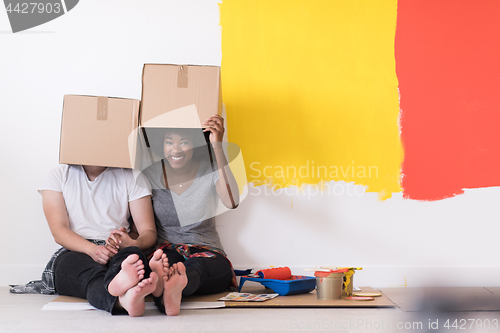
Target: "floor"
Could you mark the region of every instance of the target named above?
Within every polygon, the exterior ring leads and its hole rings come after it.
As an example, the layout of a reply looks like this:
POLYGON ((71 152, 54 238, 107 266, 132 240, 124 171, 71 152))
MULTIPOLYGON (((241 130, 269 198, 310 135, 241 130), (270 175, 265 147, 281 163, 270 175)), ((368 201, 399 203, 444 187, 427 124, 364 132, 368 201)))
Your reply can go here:
POLYGON ((126 316, 112 316, 105 312, 95 310, 81 311, 42 311, 42 306, 51 301, 56 296, 38 295, 24 295, 10 294, 8 287, 0 287, 0 333, 21 332, 107 332, 224 332, 397 332, 500 332, 499 322, 500 312, 491 311, 457 312, 438 315, 434 313, 405 312, 398 308, 364 309, 302 309, 298 308, 278 309, 244 309, 230 308, 206 310, 184 310, 178 317, 167 317, 154 310, 147 310, 143 317, 133 318, 126 316), (444 327, 448 319, 450 328, 444 327), (458 329, 452 328, 454 320, 458 329), (439 329, 428 329, 429 325, 435 328, 439 329), (488 323, 489 329, 485 328, 488 323))

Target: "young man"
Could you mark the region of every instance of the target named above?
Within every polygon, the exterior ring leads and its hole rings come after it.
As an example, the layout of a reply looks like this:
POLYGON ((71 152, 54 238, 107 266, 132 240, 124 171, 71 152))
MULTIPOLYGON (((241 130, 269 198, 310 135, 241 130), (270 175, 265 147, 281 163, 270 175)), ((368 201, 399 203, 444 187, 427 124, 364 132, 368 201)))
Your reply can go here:
POLYGON ((144 297, 151 293, 156 294, 163 291, 163 278, 168 268, 166 257, 161 251, 157 251, 149 263, 142 251, 156 244, 156 231, 149 187, 146 180, 140 177, 136 180, 131 169, 109 168, 97 166, 59 165, 50 172, 39 190, 42 194, 44 212, 55 241, 63 247, 55 253, 44 272, 42 280, 46 288, 62 295, 74 296, 87 299, 92 306, 114 314, 126 311, 131 316, 141 316, 145 308, 144 297), (111 235, 112 230, 130 230, 129 219, 131 215, 138 235, 134 240, 127 232, 111 235))

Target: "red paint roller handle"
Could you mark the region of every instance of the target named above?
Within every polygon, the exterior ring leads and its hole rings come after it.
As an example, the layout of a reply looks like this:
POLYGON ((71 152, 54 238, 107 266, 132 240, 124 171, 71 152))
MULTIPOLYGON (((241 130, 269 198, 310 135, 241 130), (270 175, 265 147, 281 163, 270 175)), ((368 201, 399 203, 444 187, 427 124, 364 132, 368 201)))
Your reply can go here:
POLYGON ((290 268, 286 267, 281 267, 277 268, 273 268, 261 270, 257 271, 256 274, 257 275, 261 278, 270 279, 285 280, 290 279, 291 275, 291 271, 290 268))

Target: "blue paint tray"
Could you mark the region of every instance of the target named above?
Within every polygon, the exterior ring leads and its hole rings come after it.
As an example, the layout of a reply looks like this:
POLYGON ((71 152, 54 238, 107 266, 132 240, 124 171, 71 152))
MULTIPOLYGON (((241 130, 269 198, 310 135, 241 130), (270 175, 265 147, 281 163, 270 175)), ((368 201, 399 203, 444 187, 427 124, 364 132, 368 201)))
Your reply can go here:
POLYGON ((265 287, 271 289, 276 293, 277 293, 281 296, 297 294, 310 292, 315 289, 316 285, 316 278, 306 276, 292 275, 290 279, 284 280, 271 279, 267 279, 256 277, 243 276, 240 278, 239 291, 241 291, 243 284, 248 281, 258 282, 265 287))

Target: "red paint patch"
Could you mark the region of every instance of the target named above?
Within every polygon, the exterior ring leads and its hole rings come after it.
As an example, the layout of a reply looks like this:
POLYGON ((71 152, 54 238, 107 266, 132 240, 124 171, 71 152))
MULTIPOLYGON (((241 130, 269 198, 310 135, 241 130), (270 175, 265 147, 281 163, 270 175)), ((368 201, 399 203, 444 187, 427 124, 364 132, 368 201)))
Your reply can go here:
POLYGON ((402 168, 403 177, 402 184, 405 198, 420 200, 437 200, 463 193, 464 188, 500 186, 500 0, 473 1, 469 0, 400 0, 398 4, 398 14, 395 45, 396 67, 401 97, 401 126, 405 157, 402 168))
POLYGON ((350 300, 367 301, 374 300, 374 297, 364 297, 358 296, 360 297, 356 296, 350 296, 345 298, 346 300, 350 300))

